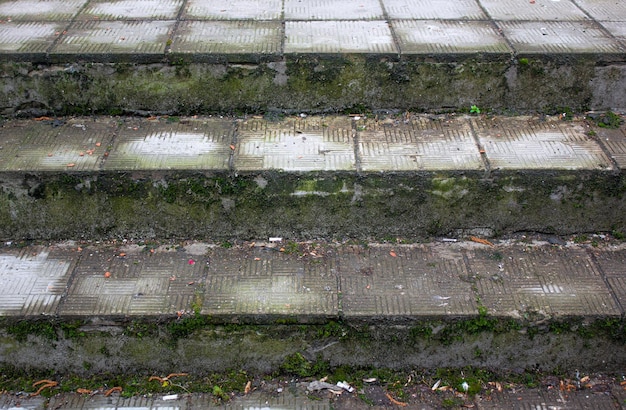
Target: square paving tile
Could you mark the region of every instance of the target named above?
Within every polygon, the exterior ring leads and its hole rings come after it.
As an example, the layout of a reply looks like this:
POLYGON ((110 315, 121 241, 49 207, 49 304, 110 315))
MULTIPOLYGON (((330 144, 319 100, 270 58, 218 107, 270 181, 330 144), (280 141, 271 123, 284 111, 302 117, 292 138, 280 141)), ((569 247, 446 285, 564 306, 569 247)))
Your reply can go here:
POLYGON ((528 248, 521 247, 502 250, 497 248, 475 249, 467 252, 470 267, 473 276, 477 277, 478 292, 482 302, 488 309, 491 314, 517 317, 521 317, 527 312, 540 312, 547 316, 576 315, 621 316, 621 311, 610 291, 589 257, 583 249, 562 249, 544 246, 528 248))
POLYGON ((536 0, 533 4, 528 1, 510 0, 479 0, 479 2, 493 20, 525 20, 547 21, 554 20, 562 21, 569 20, 583 20, 587 18, 583 11, 576 6, 571 0, 561 0, 557 1, 549 0, 536 0))
POLYGON ((76 258, 65 254, 61 257, 54 249, 43 247, 30 247, 19 250, 9 249, 0 252, 0 287, 2 291, 0 298, 0 316, 28 316, 55 315, 62 296, 66 291, 76 258))
POLYGON ((595 259, 599 265, 601 270, 606 276, 608 282, 617 299, 621 305, 622 309, 626 310, 626 250, 616 250, 612 251, 601 251, 603 252, 594 251, 595 259))
POLYGON ((298 259, 296 255, 277 254, 276 250, 254 248, 248 252, 235 255, 232 251, 215 250, 223 254, 212 259, 216 261, 210 265, 205 287, 205 296, 202 313, 211 315, 228 314, 278 314, 283 315, 304 314, 328 316, 338 314, 337 280, 334 271, 334 263, 317 264, 298 259))
POLYGON ((0 152, 0 170, 9 171, 41 170, 50 171, 91 171, 99 169, 107 147, 113 137, 116 127, 114 121, 73 118, 64 123, 57 123, 53 120, 40 121, 26 120, 10 121, 0 128, 0 144, 3 148, 0 152))
POLYGON ((462 279, 469 277, 461 252, 448 252, 445 247, 376 247, 366 250, 344 250, 339 256, 338 263, 342 297, 342 310, 345 317, 399 316, 472 315, 477 313, 474 293, 469 282, 462 279))
POLYGON ((60 308, 61 314, 78 315, 94 314, 107 315, 136 314, 154 315, 163 314, 174 314, 178 311, 190 312, 203 277, 206 260, 202 257, 189 255, 183 252, 158 250, 153 253, 136 250, 122 253, 113 249, 98 253, 90 253, 90 249, 84 249, 80 260, 75 269, 75 275, 68 295, 60 308), (105 272, 110 272, 111 277, 105 277, 105 272))
POLYGON ((619 0, 576 0, 577 5, 595 19, 599 21, 603 21, 626 22, 626 2, 619 0))
POLYGON ((79 20, 175 20, 183 3, 183 0, 91 0, 87 6, 76 18, 79 20))
POLYGON ((615 162, 616 162, 620 169, 626 169, 626 128, 618 129, 597 128, 593 130, 597 132, 597 138, 600 144, 604 146, 607 152, 615 162))
POLYGON ((534 21, 526 22, 503 21, 497 23, 502 30, 504 35, 511 43, 514 49, 519 53, 535 54, 552 53, 621 53, 621 47, 617 42, 609 37, 593 23, 584 21, 578 22, 538 22, 534 21))
POLYGON ((188 0, 182 18, 192 20, 280 20, 282 13, 282 0, 234 0, 224 1, 188 0))
POLYGON ((72 19, 87 2, 89 0, 16 0, 14 1, 3 1, 0 5, 0 20, 25 21, 68 21, 72 19))
POLYGON ((0 25, 0 59, 5 59, 18 55, 22 59, 29 59, 41 60, 45 59, 47 50, 51 47, 58 36, 64 31, 68 24, 67 22, 7 22, 0 25))
POLYGON ((445 0, 381 0, 390 19, 432 19, 441 20, 446 19, 481 20, 488 19, 478 4, 476 0, 457 0, 453 1, 445 0))
POLYGON ((286 21, 285 26, 285 53, 397 53, 390 29, 386 21, 286 21))
POLYGON ((397 36, 401 54, 453 53, 508 53, 510 50, 503 36, 499 34, 491 24, 486 22, 470 22, 427 20, 395 20, 390 23, 397 36))
POLYGON ((285 20, 370 20, 383 18, 383 12, 379 0, 309 0, 305 1, 297 0, 285 0, 284 11, 285 20))
POLYGON ((617 22, 613 21, 601 21, 600 23, 614 36, 623 43, 626 43, 626 18, 622 21, 617 22))
POLYGON ((174 28, 175 21, 83 21, 74 23, 62 37, 60 41, 50 52, 52 58, 70 59, 74 60, 79 56, 88 57, 96 61, 103 60, 108 62, 112 60, 130 60, 135 61, 152 60, 156 61, 163 58, 170 31, 174 28))
POLYGON ((103 168, 107 170, 158 169, 194 169, 227 170, 229 166, 229 161, 234 128, 232 122, 225 120, 208 118, 199 120, 187 120, 177 123, 167 123, 163 121, 153 121, 143 120, 136 123, 127 123, 122 126, 103 168))
POLYGON ((472 119, 480 143, 493 169, 611 169, 611 163, 604 153, 599 145, 585 134, 586 130, 581 124, 554 120, 542 121, 538 119, 529 117, 505 118, 501 117, 496 119, 472 119))
POLYGON ((278 123, 274 123, 263 120, 250 120, 240 124, 237 134, 237 141, 234 157, 234 165, 235 169, 244 171, 278 169, 287 171, 344 170, 355 170, 355 162, 352 125, 349 118, 318 118, 308 119, 291 119, 278 123))
POLYGON ((170 51, 174 55, 191 56, 194 60, 213 59, 219 58, 219 55, 226 55, 230 61, 237 58, 243 61, 255 61, 261 58, 257 55, 278 55, 282 50, 283 29, 281 23, 277 21, 182 21, 174 36, 170 51))
POLYGON ((371 119, 364 122, 363 130, 359 131, 359 154, 362 171, 401 171, 424 170, 478 170, 484 167, 476 144, 471 134, 469 122, 463 119, 454 119, 418 117, 412 119, 407 123, 394 123, 390 124, 378 123, 371 119))

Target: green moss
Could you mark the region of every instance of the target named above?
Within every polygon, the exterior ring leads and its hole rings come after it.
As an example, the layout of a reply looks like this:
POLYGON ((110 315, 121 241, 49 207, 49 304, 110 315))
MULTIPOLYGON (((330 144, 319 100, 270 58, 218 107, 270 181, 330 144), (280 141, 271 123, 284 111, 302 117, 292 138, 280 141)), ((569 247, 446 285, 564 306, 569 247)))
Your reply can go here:
POLYGON ((301 353, 297 352, 287 356, 284 361, 280 368, 283 371, 290 374, 301 377, 309 377, 313 375, 312 371, 313 367, 310 361, 305 358, 301 353))

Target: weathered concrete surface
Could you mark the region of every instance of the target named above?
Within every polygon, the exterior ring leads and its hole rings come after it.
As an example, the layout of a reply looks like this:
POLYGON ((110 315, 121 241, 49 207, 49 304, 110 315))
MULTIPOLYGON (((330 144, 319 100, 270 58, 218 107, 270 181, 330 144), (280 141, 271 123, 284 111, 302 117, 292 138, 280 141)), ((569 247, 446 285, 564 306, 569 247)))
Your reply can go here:
POLYGON ((156 113, 161 114, 195 114, 281 111, 314 113, 371 110, 467 110, 472 104, 498 112, 557 112, 563 108, 574 110, 626 110, 625 64, 626 60, 626 10, 615 0, 601 3, 567 0, 526 3, 483 0, 468 2, 374 0, 333 4, 310 2, 275 1, 271 3, 228 1, 217 6, 178 1, 162 2, 133 0, 104 3, 97 1, 18 0, 3 3, 0 12, 0 113, 7 115, 156 113))
POLYGON ((419 239, 473 232, 489 236, 525 231, 566 234, 577 232, 626 232, 625 128, 609 130, 583 119, 565 120, 558 117, 427 116, 369 117, 348 116, 288 117, 276 121, 259 118, 142 118, 90 117, 6 121, 0 131, 0 237, 9 240, 27 239, 190 238, 219 240, 266 238, 274 235, 295 240, 317 238, 385 239, 390 238, 419 239))
POLYGON ((98 244, 68 242, 42 246, 4 246, 0 253, 1 365, 11 368, 84 375, 141 370, 162 373, 177 369, 198 374, 235 368, 268 373, 278 368, 290 354, 301 353, 307 360, 325 362, 332 367, 344 365, 402 369, 476 366, 485 368, 550 370, 561 368, 611 372, 623 370, 626 359, 624 348, 625 246, 596 236, 592 246, 570 242, 558 245, 524 239, 487 245, 471 242, 401 245, 274 242, 212 245, 203 243, 135 244, 124 241, 98 244))

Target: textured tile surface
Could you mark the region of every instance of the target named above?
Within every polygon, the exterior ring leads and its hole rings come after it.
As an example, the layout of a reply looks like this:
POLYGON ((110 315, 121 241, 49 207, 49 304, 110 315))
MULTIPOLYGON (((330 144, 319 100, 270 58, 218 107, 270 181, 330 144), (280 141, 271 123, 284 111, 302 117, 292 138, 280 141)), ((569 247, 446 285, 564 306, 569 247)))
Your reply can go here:
POLYGON ((59 303, 68 286, 71 273, 76 257, 66 254, 62 256, 54 250, 42 247, 29 247, 21 251, 13 250, 0 252, 0 312, 1 316, 29 316, 54 315, 59 303))
POLYGON ((142 121, 130 122, 122 126, 104 166, 105 170, 144 169, 214 169, 221 170, 228 169, 228 165, 231 151, 230 146, 233 135, 233 125, 230 121, 215 119, 207 119, 202 121, 189 120, 182 123, 169 123, 162 121, 142 121))
POLYGON ((589 22, 543 22, 521 22, 497 22, 505 37, 509 40, 516 51, 520 53, 618 53, 622 50, 618 43, 609 37, 595 25, 589 22))
POLYGON ((273 314, 290 315, 294 314, 329 315, 337 315, 338 311, 337 283, 334 263, 308 263, 298 259, 297 255, 278 254, 277 249, 255 248, 247 252, 232 252, 216 250, 212 255, 215 262, 211 264, 205 286, 205 296, 202 313, 211 315, 240 314, 254 315, 261 314, 273 314))
POLYGON ((176 19, 184 0, 93 0, 88 3, 86 8, 78 15, 77 19, 82 20, 91 20, 95 19, 104 20, 135 20, 139 19, 150 20, 172 20, 176 19))
POLYGON ((479 0, 481 5, 493 20, 542 20, 546 21, 555 20, 561 21, 568 20, 584 20, 586 17, 583 11, 576 6, 571 0, 560 0, 556 1, 550 0, 536 0, 535 2, 512 0, 479 0))
POLYGON ((126 54, 155 55, 159 56, 164 53, 169 34, 174 26, 175 21, 87 21, 74 23, 62 37, 60 42, 50 52, 54 55, 70 55, 75 54, 97 56, 101 55, 109 59, 112 54, 128 55, 126 54))
POLYGON ((24 20, 25 21, 70 21, 87 2, 87 0, 17 0, 15 1, 3 1, 0 5, 0 19, 5 20, 10 19, 16 21, 24 20))
POLYGON ((58 171, 91 171, 99 169, 107 147, 112 139, 116 126, 114 122, 106 119, 97 121, 86 118, 74 118, 65 123, 52 120, 39 121, 27 120, 10 121, 0 128, 0 170, 8 171, 29 170, 58 171))
POLYGON ((603 169, 607 170, 611 168, 611 163, 604 153, 599 145, 585 134, 586 130, 581 124, 560 121, 553 119, 546 121, 528 117, 515 117, 517 118, 481 119, 473 119, 474 126, 482 148, 493 169, 603 169))
POLYGON ((390 23, 397 36, 401 54, 449 53, 497 53, 510 52, 505 40, 489 22, 469 22, 426 20, 395 20, 390 23))
POLYGON ((96 253, 86 249, 75 269, 75 275, 69 294, 60 309, 61 314, 84 314, 109 315, 134 314, 138 315, 173 314, 180 311, 189 313, 198 287, 202 282, 206 261, 201 257, 171 250, 159 249, 152 253, 144 249, 136 248, 124 252, 111 249, 96 253), (110 277, 105 276, 105 272, 110 272, 110 277))
POLYGON ((626 3, 620 0, 574 0, 580 8, 586 12, 593 18, 600 21, 626 22, 626 3))
POLYGON ((348 118, 331 118, 290 119, 281 123, 273 123, 263 120, 250 120, 239 125, 237 135, 237 141, 234 158, 234 167, 238 170, 252 170, 279 169, 287 171, 340 170, 355 170, 355 164, 352 124, 348 118))
POLYGON ((445 248, 432 249, 427 247, 394 247, 385 246, 379 248, 348 250, 340 254, 339 273, 342 296, 342 311, 345 318, 384 316, 424 316, 446 314, 454 316, 476 314, 477 310, 474 293, 469 282, 460 279, 469 277, 461 253, 448 252, 445 248))
POLYGON ((340 1, 334 0, 309 0, 305 1, 297 0, 285 0, 284 11, 285 20, 342 20, 383 19, 383 12, 379 0, 344 0, 340 1))
POLYGON ((382 3, 390 19, 440 19, 481 20, 486 19, 486 16, 476 1, 477 0, 458 0, 454 1, 444 0, 382 0, 382 3))
POLYGON ((483 166, 477 146, 472 136, 468 121, 461 119, 434 119, 426 117, 416 117, 405 123, 401 121, 396 123, 378 123, 373 120, 362 122, 364 129, 358 133, 359 137, 359 155, 362 171, 368 171, 454 170, 452 169, 474 170, 481 169, 483 166))
POLYGON ((602 315, 617 316, 621 315, 621 308, 615 301, 605 282, 584 250, 563 250, 558 248, 544 247, 533 248, 513 247, 505 250, 495 249, 481 249, 468 252, 469 265, 472 273, 477 279, 478 293, 482 301, 492 314, 520 317, 529 312, 539 312, 545 316, 578 315, 602 315))
POLYGON ((191 20, 195 19, 202 20, 250 20, 277 20, 281 18, 282 10, 282 1, 278 0, 240 0, 218 1, 194 0, 188 0, 183 14, 183 18, 191 20))
POLYGON ((285 53, 396 53, 392 35, 387 22, 379 20, 377 21, 287 21, 285 25, 285 53))
POLYGON ((173 39, 171 49, 172 53, 191 54, 252 54, 256 53, 269 54, 275 54, 281 52, 282 34, 282 28, 280 22, 266 21, 183 21, 180 25, 173 39))
POLYGON ((26 55, 31 54, 45 54, 47 50, 51 47, 55 39, 65 30, 67 23, 47 22, 9 22, 0 25, 0 55, 17 53, 26 55))

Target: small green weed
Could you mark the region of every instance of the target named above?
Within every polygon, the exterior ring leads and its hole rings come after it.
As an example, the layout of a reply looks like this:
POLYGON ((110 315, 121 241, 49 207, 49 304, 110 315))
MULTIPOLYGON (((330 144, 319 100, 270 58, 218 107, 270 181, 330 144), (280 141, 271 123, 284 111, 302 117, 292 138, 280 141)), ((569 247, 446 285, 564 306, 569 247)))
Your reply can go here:
POLYGON ((473 114, 480 114, 481 112, 480 108, 476 105, 472 105, 470 108, 470 113, 473 114))

